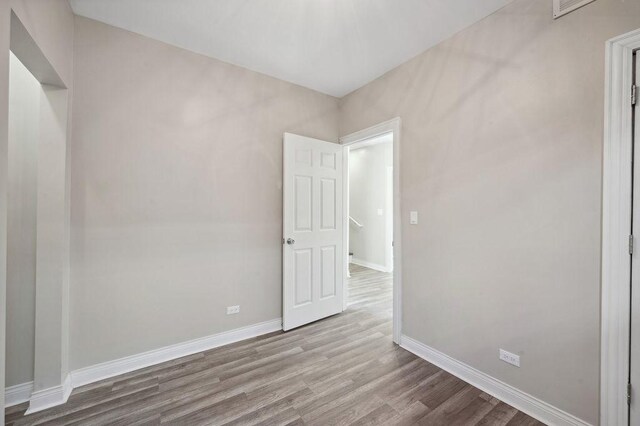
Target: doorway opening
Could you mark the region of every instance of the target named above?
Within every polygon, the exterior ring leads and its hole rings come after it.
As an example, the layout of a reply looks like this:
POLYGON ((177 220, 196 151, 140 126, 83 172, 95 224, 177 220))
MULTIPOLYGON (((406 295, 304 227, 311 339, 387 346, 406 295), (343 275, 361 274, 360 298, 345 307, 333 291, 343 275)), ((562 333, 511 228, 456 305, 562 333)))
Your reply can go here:
POLYGON ((348 231, 345 245, 349 249, 347 267, 348 279, 345 283, 347 307, 362 308, 375 312, 377 317, 392 319, 393 271, 393 136, 391 132, 370 139, 355 143, 344 148, 348 151, 346 180, 348 188, 345 207, 348 217, 348 231))
POLYGON ((640 68, 636 54, 640 47, 640 29, 609 40, 606 44, 605 116, 603 160, 602 282, 601 309, 601 361, 600 424, 640 425, 640 399, 638 393, 640 386, 640 366, 636 361, 640 356, 640 251, 638 247, 638 223, 640 219, 640 167, 640 150, 637 143, 640 127, 637 122, 640 113, 636 87, 640 79, 640 68))
POLYGON ((377 309, 379 314, 391 317, 393 325, 393 341, 400 345, 401 335, 400 201, 399 186, 399 153, 400 119, 397 118, 341 138, 343 149, 343 192, 344 272, 345 280, 343 301, 345 310, 352 306, 364 304, 370 309, 377 309))
MULTIPOLYGON (((9 112, 8 162, 7 221, 7 255, 6 358, 5 362, 7 367, 5 379, 6 387, 12 389, 25 383, 33 384, 35 333, 35 315, 37 215, 37 160, 40 98, 41 85, 16 56, 10 51, 9 112)), ((15 401, 7 397, 7 406, 13 405, 15 401)))
POLYGON ((381 222, 381 244, 379 261, 384 271, 372 271, 389 274, 392 279, 392 335, 394 343, 401 344, 401 329, 402 307, 401 289, 400 174, 399 169, 400 119, 396 118, 341 138, 340 145, 286 132, 283 137, 283 305, 282 327, 285 332, 337 314, 347 310, 349 297, 349 237, 350 223, 348 207, 349 199, 349 151, 385 143, 389 143, 393 161, 383 163, 380 179, 384 186, 380 206, 376 207, 374 218, 381 222), (382 209, 382 215, 378 215, 378 209, 382 209), (384 209, 390 210, 385 217, 384 209))
POLYGON ((6 365, 5 384, 5 405, 10 406, 30 401, 28 414, 65 402, 71 391, 67 368, 68 361, 69 217, 69 152, 67 148, 67 137, 69 100, 67 87, 17 16, 12 11, 10 34, 7 169, 7 246, 6 313, 5 350, 2 354, 2 366, 6 365))

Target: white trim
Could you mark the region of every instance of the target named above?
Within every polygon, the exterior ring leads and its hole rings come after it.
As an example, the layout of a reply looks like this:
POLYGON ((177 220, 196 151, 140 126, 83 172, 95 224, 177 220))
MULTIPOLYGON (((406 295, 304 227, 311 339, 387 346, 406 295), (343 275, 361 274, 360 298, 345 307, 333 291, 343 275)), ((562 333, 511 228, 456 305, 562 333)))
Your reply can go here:
POLYGON ((282 330, 282 319, 276 319, 229 331, 181 343, 134 355, 76 370, 71 373, 71 380, 74 388, 136 370, 197 353, 276 331, 282 330))
MULTIPOLYGON (((393 341, 400 345, 402 325, 402 262, 401 225, 402 221, 400 171, 401 162, 400 153, 401 127, 401 119, 397 117, 387 121, 359 131, 340 138, 340 142, 345 148, 343 152, 343 166, 345 171, 344 178, 343 195, 344 205, 348 207, 348 153, 350 145, 391 132, 393 133, 393 207, 393 241, 394 245, 393 268, 393 341)), ((344 255, 346 260, 345 277, 348 277, 348 258, 349 254, 348 239, 348 232, 349 228, 348 219, 349 212, 347 211, 343 218, 345 222, 344 231, 344 255)), ((345 309, 346 307, 348 286, 345 285, 345 309)))
POLYGON ((30 399, 29 407, 24 414, 31 414, 37 412, 66 403, 72 391, 71 376, 67 375, 65 380, 61 385, 33 392, 30 399))
POLYGON ((7 388, 7 407, 30 400, 30 404, 26 414, 29 414, 63 404, 67 401, 69 396, 74 388, 147 367, 240 341, 277 331, 282 330, 282 320, 280 318, 264 322, 169 346, 73 371, 69 374, 62 385, 38 391, 31 393, 33 382, 7 388), (16 401, 11 405, 9 401, 16 401))
MULTIPOLYGON (((393 239, 394 229, 393 224, 395 219, 393 214, 387 214, 385 218, 385 267, 388 273, 393 272, 393 239)), ((385 185, 387 189, 385 196, 385 210, 392 213, 394 209, 393 205, 394 203, 393 196, 393 182, 394 178, 393 171, 393 166, 388 166, 386 172, 386 180, 385 185)))
POLYGON ((13 406, 29 401, 33 390, 33 381, 28 382, 8 387, 5 390, 5 407, 9 407, 13 406))
POLYGON ((633 50, 640 48, 640 29, 607 41, 606 46, 605 103, 603 162, 602 276, 601 320, 601 365, 600 422, 604 425, 622 425, 628 423, 628 410, 626 402, 626 386, 629 372, 630 280, 630 257, 628 253, 628 237, 631 229, 632 153, 632 109, 630 99, 630 92, 633 79, 632 72, 633 50))
POLYGON ((350 223, 349 223, 351 215, 350 208, 350 187, 349 183, 350 179, 349 160, 349 155, 350 149, 347 147, 343 149, 343 202, 343 208, 345 224, 343 224, 343 250, 347 260, 344 264, 343 293, 343 311, 347 309, 348 305, 349 292, 348 287, 348 280, 351 276, 349 267, 352 257, 350 254, 350 223))
POLYGON ((568 413, 476 369, 407 336, 403 335, 401 339, 401 346, 407 350, 461 379, 536 419, 548 425, 567 426, 590 426, 590 424, 568 413))
POLYGON ((371 269, 378 271, 387 273, 391 272, 383 265, 378 264, 366 261, 353 257, 350 262, 350 263, 371 269))

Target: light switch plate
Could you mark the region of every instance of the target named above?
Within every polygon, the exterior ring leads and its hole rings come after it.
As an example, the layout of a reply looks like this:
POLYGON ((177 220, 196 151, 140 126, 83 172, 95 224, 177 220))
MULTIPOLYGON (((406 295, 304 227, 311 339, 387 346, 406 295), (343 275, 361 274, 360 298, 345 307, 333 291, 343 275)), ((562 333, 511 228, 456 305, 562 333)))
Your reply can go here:
POLYGON ((383 209, 377 209, 377 212, 378 216, 383 216, 383 209))
POLYGON ((418 224, 418 212, 416 211, 411 211, 410 214, 410 224, 414 225, 418 224))

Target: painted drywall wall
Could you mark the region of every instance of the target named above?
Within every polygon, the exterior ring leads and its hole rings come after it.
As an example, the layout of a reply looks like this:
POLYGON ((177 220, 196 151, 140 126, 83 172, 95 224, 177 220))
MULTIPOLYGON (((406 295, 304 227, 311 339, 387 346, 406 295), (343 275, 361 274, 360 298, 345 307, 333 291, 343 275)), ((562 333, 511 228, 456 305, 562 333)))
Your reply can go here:
MULTIPOLYGON (((11 14, 8 2, 0 2, 0 309, 0 346, 0 385, 4 386, 5 380, 6 340, 6 289, 7 267, 7 236, 8 214, 8 184, 9 180, 8 161, 8 118, 9 96, 9 64, 10 28, 11 14)), ((5 406, 5 392, 0 391, 0 412, 4 412, 5 406)), ((4 426, 4 416, 0 416, 0 426, 4 426)))
POLYGON ((604 65, 605 40, 640 27, 640 1, 599 0, 554 22, 549 0, 516 0, 505 8, 341 100, 341 134, 347 134, 399 115, 402 119, 401 164, 403 264, 403 333, 595 425, 598 421, 599 384, 600 248, 604 65), (497 360, 499 347, 522 355, 519 369, 497 360), (408 211, 419 210, 420 225, 408 226, 408 211))
MULTIPOLYGON (((8 171, 8 108, 10 27, 11 11, 13 10, 69 88, 71 88, 73 65, 73 15, 67 0, 28 1, 23 0, 0 1, 0 307, 6 306, 6 266, 8 171)), ((4 307, 0 312, 0 383, 5 383, 5 311, 4 307)), ((4 393, 0 391, 0 410, 4 410, 4 393)), ((0 415, 0 426, 5 421, 0 415)))
POLYGON ((63 271, 67 264, 62 258, 66 255, 66 214, 64 205, 66 194, 65 176, 66 170, 67 90, 41 84, 12 52, 10 66, 8 167, 9 171, 7 264, 7 318, 6 387, 33 381, 36 390, 58 385, 65 378, 63 336, 68 328, 62 317, 68 310, 68 297, 63 296, 63 271), (40 306, 36 315, 37 300, 40 306), (41 356, 36 356, 37 348, 41 356))
POLYGON ((74 15, 67 0, 9 0, 10 7, 20 20, 68 89, 72 88, 73 66, 73 46, 74 28, 73 23, 74 15))
POLYGON ((337 99, 78 16, 76 20, 72 189, 72 334, 71 343, 72 369, 86 366, 281 317, 282 159, 282 136, 285 131, 331 141, 338 141, 337 99), (240 314, 226 316, 226 306, 241 305, 240 314))
POLYGON ((37 168, 41 85, 19 60, 11 53, 10 58, 9 120, 9 146, 8 150, 9 162, 7 261, 7 318, 6 387, 33 381, 35 325, 36 244, 37 168))
POLYGON ((59 385, 66 379, 68 362, 65 358, 68 352, 65 337, 68 333, 68 325, 65 321, 69 307, 67 284, 65 280, 65 271, 68 267, 66 250, 68 237, 66 200, 67 154, 68 90, 42 84, 39 121, 40 133, 38 144, 36 271, 36 298, 34 370, 34 391, 45 389, 59 385))
POLYGON ((363 264, 374 265, 379 268, 387 270, 391 265, 387 265, 387 235, 388 215, 392 215, 392 199, 388 186, 393 186, 388 177, 388 168, 393 167, 393 144, 385 143, 350 150, 349 157, 349 215, 364 226, 359 227, 350 222, 349 235, 349 249, 355 261, 363 264))

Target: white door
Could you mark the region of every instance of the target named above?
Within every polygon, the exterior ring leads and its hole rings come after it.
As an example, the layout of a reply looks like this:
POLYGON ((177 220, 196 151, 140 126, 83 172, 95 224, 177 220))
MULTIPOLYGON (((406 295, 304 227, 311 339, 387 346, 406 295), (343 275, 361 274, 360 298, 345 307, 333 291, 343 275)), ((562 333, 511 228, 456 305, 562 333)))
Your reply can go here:
MULTIPOLYGON (((632 260, 631 309, 631 345, 630 368, 630 383, 632 387, 630 406, 630 426, 640 426, 640 391, 640 248, 636 247, 633 251, 632 260)), ((633 193, 633 230, 636 246, 640 245, 638 237, 640 233, 640 102, 636 102, 634 124, 634 140, 633 193)), ((639 55, 634 55, 636 67, 635 85, 640 84, 640 66, 639 55)))
POLYGON ((342 146, 336 144, 287 133, 284 135, 283 226, 283 330, 288 330, 343 311, 343 252, 343 206, 342 189, 343 181, 342 158, 342 146))

